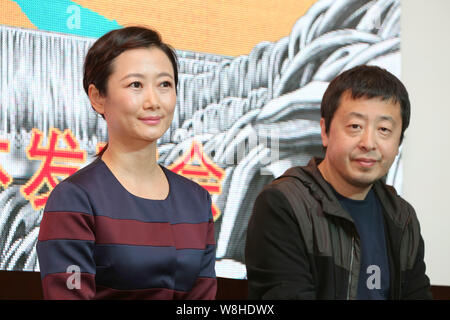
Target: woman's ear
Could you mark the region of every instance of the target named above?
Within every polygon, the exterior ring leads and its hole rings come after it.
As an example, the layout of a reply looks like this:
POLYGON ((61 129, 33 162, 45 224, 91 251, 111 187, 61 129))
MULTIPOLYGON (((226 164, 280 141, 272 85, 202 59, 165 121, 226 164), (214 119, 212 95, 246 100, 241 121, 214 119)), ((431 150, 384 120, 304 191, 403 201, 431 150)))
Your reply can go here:
POLYGON ((104 113, 105 97, 102 96, 99 91, 95 86, 94 84, 90 84, 88 88, 88 94, 91 104, 95 111, 104 117, 104 113))

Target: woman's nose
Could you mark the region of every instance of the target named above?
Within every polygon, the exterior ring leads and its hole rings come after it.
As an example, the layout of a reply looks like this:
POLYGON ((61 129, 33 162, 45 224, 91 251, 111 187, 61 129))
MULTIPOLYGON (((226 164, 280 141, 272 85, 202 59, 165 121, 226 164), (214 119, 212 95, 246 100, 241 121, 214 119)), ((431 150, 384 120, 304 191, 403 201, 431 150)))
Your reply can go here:
POLYGON ((152 88, 153 87, 148 87, 145 91, 144 109, 158 109, 159 107, 159 98, 156 89, 152 88))

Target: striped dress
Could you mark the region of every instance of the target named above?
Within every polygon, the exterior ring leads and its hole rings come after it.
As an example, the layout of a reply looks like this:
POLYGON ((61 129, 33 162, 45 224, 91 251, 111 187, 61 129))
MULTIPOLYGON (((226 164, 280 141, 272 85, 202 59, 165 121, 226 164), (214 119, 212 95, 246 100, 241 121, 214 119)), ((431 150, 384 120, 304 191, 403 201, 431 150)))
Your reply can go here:
POLYGON ((38 239, 37 248, 44 298, 49 299, 214 299, 217 287, 214 267, 215 255, 214 225, 211 210, 211 199, 209 193, 197 184, 162 167, 169 183, 169 194, 165 200, 151 200, 134 196, 122 186, 102 160, 98 159, 58 184, 50 195, 45 208, 38 239))

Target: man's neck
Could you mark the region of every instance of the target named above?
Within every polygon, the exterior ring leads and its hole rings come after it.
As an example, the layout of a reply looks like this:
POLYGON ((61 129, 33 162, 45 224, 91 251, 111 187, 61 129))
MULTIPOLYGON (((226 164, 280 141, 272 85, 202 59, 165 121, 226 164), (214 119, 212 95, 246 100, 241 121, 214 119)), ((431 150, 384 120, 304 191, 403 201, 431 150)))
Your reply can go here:
POLYGON ((325 159, 317 166, 324 179, 341 195, 350 199, 357 200, 364 200, 366 197, 372 186, 372 185, 367 186, 363 187, 355 186, 347 182, 344 178, 339 175, 337 171, 332 169, 326 159, 325 159))

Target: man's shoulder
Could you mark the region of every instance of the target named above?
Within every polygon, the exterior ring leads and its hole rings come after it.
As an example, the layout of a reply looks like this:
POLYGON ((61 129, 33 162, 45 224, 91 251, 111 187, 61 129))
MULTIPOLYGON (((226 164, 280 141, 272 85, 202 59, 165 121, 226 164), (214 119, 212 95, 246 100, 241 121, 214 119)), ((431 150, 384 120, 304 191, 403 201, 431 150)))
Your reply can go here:
POLYGON ((280 176, 275 179, 270 183, 263 188, 263 190, 277 190, 275 192, 279 191, 284 194, 296 193, 303 193, 307 191, 307 187, 305 186, 304 182, 301 177, 302 177, 302 167, 298 166, 299 167, 292 167, 287 170, 280 176))
POLYGON ((390 216, 392 220, 394 220, 398 226, 403 226, 409 222, 413 221, 417 223, 417 217, 414 209, 412 205, 398 193, 396 189, 392 186, 388 185, 381 181, 378 181, 374 186, 377 196, 383 207, 387 212, 388 216, 390 216))
POLYGON ((296 167, 292 167, 287 170, 280 176, 264 187, 260 193, 258 198, 263 198, 267 201, 272 202, 280 202, 286 204, 295 211, 302 212, 306 211, 317 206, 317 200, 312 191, 311 190, 311 186, 316 183, 313 181, 309 181, 303 177, 304 173, 302 172, 304 167, 298 166, 296 167))
MULTIPOLYGON (((394 186, 389 185, 385 183, 382 181, 378 181, 375 185, 375 189, 381 198, 386 197, 387 197, 393 202, 399 205, 405 206, 409 208, 413 208, 411 204, 398 193, 394 186), (380 192, 380 190, 382 190, 385 192, 380 192)), ((381 199, 379 200, 383 200, 385 199, 381 199)))

